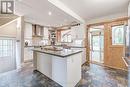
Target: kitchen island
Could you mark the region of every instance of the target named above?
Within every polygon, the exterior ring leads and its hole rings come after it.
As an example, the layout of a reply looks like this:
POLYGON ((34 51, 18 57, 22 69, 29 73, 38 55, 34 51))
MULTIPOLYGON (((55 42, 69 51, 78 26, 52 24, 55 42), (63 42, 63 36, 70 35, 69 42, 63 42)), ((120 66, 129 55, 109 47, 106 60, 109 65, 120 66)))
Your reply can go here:
POLYGON ((34 70, 36 70, 40 71, 40 72, 48 77, 61 85, 61 86, 66 87, 73 87, 80 81, 81 77, 81 64, 82 66, 81 61, 82 61, 81 58, 82 51, 80 50, 72 50, 68 49, 56 50, 50 50, 38 48, 34 49, 33 50, 34 66, 34 70))

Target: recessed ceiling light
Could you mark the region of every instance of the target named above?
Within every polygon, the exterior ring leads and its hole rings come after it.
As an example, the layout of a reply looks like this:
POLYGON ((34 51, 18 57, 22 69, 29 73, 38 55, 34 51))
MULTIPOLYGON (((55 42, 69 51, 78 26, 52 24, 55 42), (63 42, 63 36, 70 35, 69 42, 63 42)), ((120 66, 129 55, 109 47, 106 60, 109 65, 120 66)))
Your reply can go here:
POLYGON ((49 10, 48 15, 51 16, 52 14, 51 10, 50 12, 49 10))

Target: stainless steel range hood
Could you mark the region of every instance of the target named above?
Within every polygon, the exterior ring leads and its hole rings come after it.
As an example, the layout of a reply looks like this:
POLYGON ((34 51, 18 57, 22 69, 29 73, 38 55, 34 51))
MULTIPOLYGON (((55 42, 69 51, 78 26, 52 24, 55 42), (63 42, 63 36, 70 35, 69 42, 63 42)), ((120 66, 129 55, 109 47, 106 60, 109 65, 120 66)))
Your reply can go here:
POLYGON ((32 36, 35 37, 43 37, 44 27, 39 25, 34 24, 36 25, 34 25, 33 23, 32 28, 32 36))

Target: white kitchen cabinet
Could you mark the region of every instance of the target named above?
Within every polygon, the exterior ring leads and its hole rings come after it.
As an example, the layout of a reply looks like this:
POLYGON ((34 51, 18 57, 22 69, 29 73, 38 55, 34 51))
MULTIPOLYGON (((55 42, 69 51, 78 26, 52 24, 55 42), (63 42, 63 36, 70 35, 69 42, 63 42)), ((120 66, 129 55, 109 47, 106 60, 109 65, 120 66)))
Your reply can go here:
POLYGON ((77 30, 75 31, 77 31, 77 35, 79 39, 84 38, 85 38, 85 32, 86 34, 85 30, 86 30, 84 25, 82 23, 77 30))
POLYGON ((33 51, 31 50, 35 47, 25 47, 24 50, 24 62, 28 62, 33 60, 33 51))
POLYGON ((51 55, 46 54, 42 53, 38 53, 36 54, 37 56, 37 70, 38 70, 42 73, 50 78, 52 78, 52 60, 51 55))
POLYGON ((76 38, 76 27, 72 27, 71 30, 72 40, 76 38))
POLYGON ((85 38, 85 32, 86 34, 85 29, 85 27, 82 23, 80 26, 76 26, 71 28, 72 38, 75 39, 80 39, 85 38))
POLYGON ((82 50, 81 59, 82 57, 81 63, 83 64, 87 61, 86 58, 86 48, 78 48, 74 47, 70 49, 75 50, 82 50))
POLYGON ((30 23, 25 22, 25 25, 24 36, 25 39, 31 39, 32 37, 32 24, 30 23))
POLYGON ((77 54, 64 58, 62 58, 55 56, 53 56, 52 61, 52 66, 53 64, 52 69, 52 80, 53 80, 57 82, 64 87, 73 87, 78 83, 81 78, 81 53, 77 54))
POLYGON ((48 28, 44 27, 44 39, 49 39, 49 33, 48 28))
MULTIPOLYGON (((46 53, 42 52, 44 50, 41 50, 41 52, 39 52, 40 50, 37 52, 38 51, 34 51, 34 61, 35 59, 34 63, 34 67, 36 68, 33 68, 39 71, 51 79, 58 83, 63 87, 74 87, 81 79, 81 53, 77 53, 70 56, 68 56, 62 57, 46 53)), ((59 55, 58 53, 57 55, 59 55)))

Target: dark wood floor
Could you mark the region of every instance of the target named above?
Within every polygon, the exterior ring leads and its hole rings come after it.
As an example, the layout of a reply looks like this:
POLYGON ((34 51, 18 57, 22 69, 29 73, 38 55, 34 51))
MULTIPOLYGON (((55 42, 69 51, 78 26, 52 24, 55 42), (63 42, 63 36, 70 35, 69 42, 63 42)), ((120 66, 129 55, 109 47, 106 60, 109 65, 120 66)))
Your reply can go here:
MULTIPOLYGON (((75 86, 77 87, 128 87, 128 73, 125 71, 117 70, 105 67, 99 66, 94 64, 90 64, 90 66, 86 65, 85 64, 82 68, 82 78, 80 82, 75 86)), ((48 78, 42 74, 40 72, 36 71, 33 72, 33 68, 31 63, 27 63, 29 64, 25 64, 25 65, 22 69, 22 71, 18 72, 14 71, 3 74, 0 75, 0 87, 63 87, 61 86, 55 82, 48 78)))

